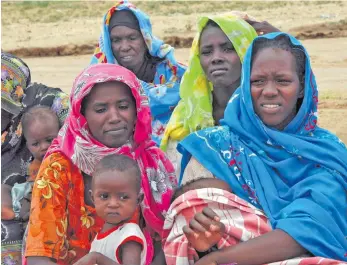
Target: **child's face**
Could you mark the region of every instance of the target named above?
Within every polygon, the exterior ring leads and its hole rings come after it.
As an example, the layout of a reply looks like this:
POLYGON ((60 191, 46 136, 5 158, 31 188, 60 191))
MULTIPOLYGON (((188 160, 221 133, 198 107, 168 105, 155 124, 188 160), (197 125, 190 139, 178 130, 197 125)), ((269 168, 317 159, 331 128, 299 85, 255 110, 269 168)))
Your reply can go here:
POLYGON ((59 130, 59 124, 54 120, 50 120, 43 122, 39 121, 35 121, 29 125, 26 130, 25 135, 27 147, 36 160, 42 161, 47 151, 50 146, 53 139, 57 137, 59 130))
POLYGON ((135 212, 139 202, 139 193, 136 186, 136 176, 131 176, 137 171, 130 169, 123 172, 115 170, 111 171, 109 170, 99 173, 93 180, 93 184, 92 193, 97 214, 108 224, 115 225, 125 222, 132 218, 135 212))

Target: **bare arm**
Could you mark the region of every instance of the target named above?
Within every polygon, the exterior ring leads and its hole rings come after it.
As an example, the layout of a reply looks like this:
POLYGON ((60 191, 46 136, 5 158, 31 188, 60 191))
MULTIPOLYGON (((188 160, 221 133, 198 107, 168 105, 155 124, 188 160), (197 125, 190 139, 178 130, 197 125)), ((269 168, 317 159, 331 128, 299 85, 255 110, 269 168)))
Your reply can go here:
POLYGON ((15 215, 13 211, 12 200, 11 195, 11 191, 12 187, 6 184, 1 184, 1 219, 6 220, 10 220, 14 219, 15 215))
MULTIPOLYGON (((141 257, 142 245, 134 241, 130 241, 121 246, 121 259, 122 265, 140 265, 141 263, 141 257)), ((105 264, 100 264, 103 265, 105 264)))
POLYGON ((90 252, 78 261, 79 262, 74 263, 74 265, 93 265, 97 264, 98 265, 119 265, 118 263, 110 259, 104 255, 100 253, 96 252, 90 252))
POLYGON ((47 257, 27 257, 27 265, 56 265, 57 263, 51 259, 47 257))
POLYGON ((204 257, 197 262, 196 265, 203 265, 236 263, 239 265, 256 265, 269 263, 293 258, 307 253, 308 252, 289 235, 283 231, 275 228, 275 230, 245 242, 240 243, 234 246, 228 247, 210 254, 204 257))
POLYGON ((151 264, 152 265, 165 265, 166 263, 165 256, 162 247, 162 242, 160 241, 154 241, 154 258, 151 264))

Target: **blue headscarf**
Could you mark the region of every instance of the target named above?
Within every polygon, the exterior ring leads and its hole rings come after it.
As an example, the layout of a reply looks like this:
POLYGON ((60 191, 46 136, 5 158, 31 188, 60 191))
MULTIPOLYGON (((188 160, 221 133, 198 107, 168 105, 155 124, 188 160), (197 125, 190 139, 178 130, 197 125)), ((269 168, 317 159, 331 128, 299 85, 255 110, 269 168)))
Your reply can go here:
POLYGON ((166 44, 161 40, 152 35, 152 27, 148 16, 132 4, 124 1, 112 7, 104 16, 102 30, 98 45, 91 60, 91 64, 104 63, 109 63, 118 64, 113 54, 112 49, 109 31, 109 23, 113 13, 122 10, 130 10, 137 18, 141 32, 149 52, 153 57, 163 58, 163 60, 156 65, 156 72, 153 83, 141 82, 146 94, 149 98, 151 113, 153 118, 152 125, 152 139, 159 145, 166 126, 176 105, 177 105, 180 98, 179 93, 179 88, 181 79, 186 69, 186 67, 177 62, 174 56, 174 48, 166 44))
POLYGON ((178 148, 183 153, 182 172, 190 156, 194 156, 200 163, 218 178, 227 182, 237 196, 264 210, 273 228, 283 230, 296 240, 303 247, 316 256, 327 257, 347 261, 347 202, 346 198, 347 184, 347 151, 344 144, 333 134, 317 126, 317 114, 318 92, 314 76, 312 72, 308 54, 300 42, 290 35, 283 33, 272 33, 255 39, 246 54, 243 65, 241 86, 237 89, 229 102, 220 126, 206 129, 192 134, 183 140, 178 148), (267 127, 255 113, 252 102, 250 82, 252 49, 255 41, 261 38, 273 39, 280 35, 285 35, 289 37, 292 44, 303 50, 306 56, 305 69, 305 92, 302 104, 296 116, 283 131, 267 127))

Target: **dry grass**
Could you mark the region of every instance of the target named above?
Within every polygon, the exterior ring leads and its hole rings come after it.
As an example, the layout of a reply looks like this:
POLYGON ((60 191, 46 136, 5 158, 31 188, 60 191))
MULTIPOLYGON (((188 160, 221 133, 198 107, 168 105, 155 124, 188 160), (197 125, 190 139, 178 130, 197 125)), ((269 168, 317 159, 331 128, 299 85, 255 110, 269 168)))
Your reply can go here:
MULTIPOLYGON (((70 21, 77 18, 89 18, 102 17, 106 10, 114 4, 114 1, 23 1, 2 1, 2 25, 7 25, 17 23, 35 23, 40 22, 45 23, 63 21, 70 21)), ((181 14, 185 15, 197 13, 207 13, 224 12, 228 10, 254 10, 273 9, 293 5, 293 1, 218 1, 132 1, 137 7, 150 15, 154 15, 177 16, 177 14, 181 14)), ((318 5, 325 6, 323 5, 334 3, 338 5, 342 5, 342 1, 295 1, 295 6, 305 6, 318 5)))

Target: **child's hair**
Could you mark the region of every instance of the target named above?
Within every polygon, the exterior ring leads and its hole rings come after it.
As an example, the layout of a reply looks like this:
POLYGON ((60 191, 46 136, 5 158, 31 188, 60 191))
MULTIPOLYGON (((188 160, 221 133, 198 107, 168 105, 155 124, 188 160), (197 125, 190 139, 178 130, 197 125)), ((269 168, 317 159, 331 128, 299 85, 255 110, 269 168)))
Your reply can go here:
POLYGON ((24 113, 21 119, 22 129, 24 137, 25 137, 28 128, 33 122, 38 121, 46 123, 48 121, 54 119, 57 123, 59 128, 61 127, 60 124, 59 119, 56 113, 47 106, 39 105, 37 105, 30 108, 26 111, 24 113))
POLYGON ((102 158, 96 166, 96 167, 93 174, 93 179, 99 174, 106 171, 118 171, 123 172, 129 170, 135 170, 136 184, 136 190, 139 192, 141 188, 141 172, 139 167, 137 161, 128 157, 124 155, 115 154, 111 154, 102 158))

